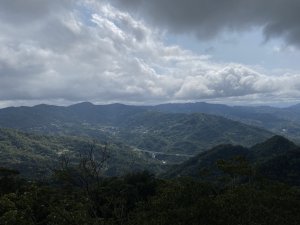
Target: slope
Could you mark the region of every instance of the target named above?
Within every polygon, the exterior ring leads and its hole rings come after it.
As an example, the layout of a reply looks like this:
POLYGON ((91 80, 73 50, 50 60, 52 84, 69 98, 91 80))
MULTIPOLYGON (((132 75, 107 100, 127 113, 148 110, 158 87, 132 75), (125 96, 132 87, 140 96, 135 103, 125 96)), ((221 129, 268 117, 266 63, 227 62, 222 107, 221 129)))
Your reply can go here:
POLYGON ((221 145, 213 148, 190 159, 185 162, 170 169, 165 175, 167 177, 171 177, 190 176, 199 179, 203 179, 203 172, 207 172, 204 174, 210 179, 215 179, 222 174, 217 165, 218 160, 223 160, 227 161, 241 157, 247 161, 254 167, 257 174, 267 178, 295 185, 300 185, 300 148, 290 141, 280 136, 274 136, 266 141, 256 145, 251 148, 247 148, 239 146, 227 145, 221 145))
POLYGON ((193 155, 219 144, 227 143, 230 144, 241 144, 249 147, 255 143, 263 141, 273 135, 269 132, 262 129, 250 126, 234 121, 220 117, 204 114, 176 114, 152 112, 147 112, 136 115, 130 119, 123 122, 120 127, 122 128, 119 133, 119 138, 131 145, 136 146, 139 148, 155 151, 170 152, 180 154, 186 154, 193 155))
MULTIPOLYGON (((74 163, 78 161, 81 155, 86 155, 92 146, 96 149, 99 154, 97 154, 100 158, 103 147, 103 143, 94 143, 91 139, 74 137, 48 136, 37 135, 25 133, 10 129, 0 129, 0 157, 1 167, 6 167, 19 170, 23 176, 32 177, 38 177, 39 179, 50 174, 52 168, 58 166, 59 160, 62 155, 67 155, 71 163, 74 163)), ((153 159, 137 153, 131 148, 120 143, 111 143, 107 146, 109 158, 106 163, 103 171, 105 175, 115 176, 134 171, 147 169, 154 172, 159 172, 163 166, 160 161, 153 159)))
POLYGON ((199 102, 195 103, 191 103, 165 104, 154 106, 153 110, 170 113, 205 113, 220 116, 251 125, 260 127, 271 131, 275 133, 289 137, 296 140, 299 140, 300 132, 300 114, 299 105, 297 105, 285 108, 280 108, 265 106, 249 107, 251 106, 229 106, 221 104, 211 104, 203 102, 199 102))

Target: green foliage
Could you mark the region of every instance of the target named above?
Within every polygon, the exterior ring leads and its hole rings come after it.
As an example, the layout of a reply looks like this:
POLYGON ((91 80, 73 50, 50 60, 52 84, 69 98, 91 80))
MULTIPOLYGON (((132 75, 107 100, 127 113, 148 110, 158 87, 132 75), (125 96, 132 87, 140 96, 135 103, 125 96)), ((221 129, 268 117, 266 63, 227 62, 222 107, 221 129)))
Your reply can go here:
POLYGON ((238 186, 233 189, 226 189, 218 192, 212 191, 217 187, 188 180, 179 180, 165 183, 158 195, 154 196, 147 202, 139 206, 134 212, 132 218, 132 224, 196 224, 275 224, 298 224, 300 218, 297 212, 300 208, 299 195, 299 190, 293 190, 288 187, 274 184, 257 187, 254 184, 238 186))
MULTIPOLYGON (((36 178, 40 179, 45 178, 45 179, 50 175, 52 168, 56 167, 60 157, 64 155, 68 155, 70 159, 70 163, 76 163, 80 159, 80 155, 82 155, 89 151, 94 142, 92 139, 81 137, 53 136, 37 135, 25 133, 10 129, 0 129, 0 158, 1 166, 14 169, 22 172, 21 175, 25 177, 36 178)), ((110 159, 106 162, 104 170, 105 175, 121 175, 128 172, 141 171, 148 168, 150 171, 159 172, 162 166, 160 161, 151 158, 145 155, 140 155, 131 148, 123 144, 114 142, 109 144, 108 148, 110 159)), ((94 145, 98 150, 102 149, 105 144, 104 142, 98 142, 94 145)), ((96 154, 96 158, 100 160, 101 156, 96 154)), ((0 177, 1 175, 1 168, 0 170, 0 177)))
POLYGON ((300 185, 300 148, 288 140, 280 136, 275 136, 262 143, 257 144, 250 148, 230 145, 220 145, 209 150, 203 153, 201 153, 181 164, 175 166, 165 173, 164 177, 175 178, 173 177, 188 176, 199 179, 212 180, 217 181, 218 178, 226 174, 232 179, 236 181, 232 181, 233 183, 240 180, 259 179, 259 175, 267 178, 293 185, 300 185), (204 173, 205 171, 209 171, 209 173, 204 173))
POLYGON ((253 173, 253 169, 249 163, 246 159, 240 156, 238 156, 228 161, 224 160, 218 160, 217 163, 218 168, 222 170, 224 173, 228 174, 232 177, 237 176, 251 176, 253 173))
POLYGON ((117 178, 106 178, 102 180, 100 185, 91 190, 89 194, 83 189, 74 186, 67 188, 51 184, 26 182, 19 185, 17 189, 8 193, 0 195, 0 225, 49 225, 80 225, 84 224, 91 225, 101 224, 148 225, 165 225, 172 224, 179 225, 190 224, 194 225, 203 224, 213 225, 236 224, 250 225, 259 224, 298 225, 300 220, 300 188, 294 188, 278 183, 254 181, 250 183, 237 185, 233 187, 222 187, 209 182, 205 183, 186 178, 171 180, 161 180, 146 172, 131 174, 117 178))

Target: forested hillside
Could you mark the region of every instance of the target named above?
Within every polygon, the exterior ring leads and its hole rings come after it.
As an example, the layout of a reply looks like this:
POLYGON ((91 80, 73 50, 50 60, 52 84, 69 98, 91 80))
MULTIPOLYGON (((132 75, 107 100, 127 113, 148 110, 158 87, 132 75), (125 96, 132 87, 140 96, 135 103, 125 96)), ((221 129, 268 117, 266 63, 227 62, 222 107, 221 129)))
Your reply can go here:
POLYGON ((239 177, 246 175, 240 172, 244 170, 243 164, 241 167, 236 167, 235 173, 224 168, 224 177, 223 182, 203 182, 186 178, 167 180, 158 179, 146 172, 128 175, 116 178, 84 179, 85 182, 74 182, 80 178, 88 178, 86 173, 80 173, 87 176, 78 176, 69 169, 56 171, 51 182, 37 183, 20 180, 16 172, 0 168, 0 224, 11 225, 27 224, 34 225, 67 225, 71 224, 78 225, 84 224, 91 225, 101 224, 148 225, 167 225, 171 224, 180 225, 191 224, 195 225, 202 224, 216 225, 235 224, 298 225, 300 220, 299 212, 300 208, 300 187, 293 187, 264 179, 258 174, 249 174, 244 182, 239 177), (241 182, 236 182, 237 178, 241 182))
POLYGON ((94 105, 90 103, 83 103, 67 107, 63 107, 44 105, 40 105, 33 107, 21 107, 0 109, 0 126, 18 129, 28 132, 34 132, 38 134, 45 134, 75 136, 86 136, 101 141, 119 141, 140 150, 178 154, 184 154, 191 156, 221 143, 241 144, 247 146, 263 141, 273 135, 271 132, 258 128, 220 117, 200 113, 196 114, 180 114, 155 112, 146 107, 130 106, 118 104, 106 105, 94 105))
POLYGON ((102 159, 104 148, 108 157, 103 168, 103 175, 109 175, 114 176, 124 174, 128 172, 139 171, 146 169, 155 172, 160 172, 163 166, 162 162, 153 158, 149 155, 140 153, 135 151, 131 148, 121 143, 112 143, 96 142, 91 139, 76 137, 50 136, 29 134, 10 129, 0 129, 0 158, 1 166, 19 170, 22 176, 29 178, 46 179, 51 172, 51 170, 60 164, 61 157, 68 157, 71 164, 76 163, 82 157, 88 154, 93 147, 97 161, 102 159))
POLYGON ((295 140, 300 143, 299 137, 300 135, 300 109, 299 105, 296 105, 288 107, 284 107, 258 106, 230 106, 222 104, 213 104, 202 102, 197 102, 195 103, 184 103, 164 104, 158 105, 153 107, 153 109, 161 112, 174 113, 184 113, 188 114, 195 113, 204 113, 212 115, 216 115, 220 116, 244 123, 250 125, 260 127, 271 131, 278 134, 286 136, 295 140))
POLYGON ((216 181, 223 175, 222 170, 227 169, 227 172, 236 173, 240 173, 245 176, 252 174, 259 174, 263 177, 270 179, 287 183, 293 185, 300 185, 300 148, 292 142, 285 138, 280 136, 274 136, 264 142, 257 144, 250 148, 246 148, 241 146, 225 145, 220 145, 213 148, 194 157, 179 165, 172 167, 164 176, 170 178, 187 176, 202 180, 207 180, 216 181))

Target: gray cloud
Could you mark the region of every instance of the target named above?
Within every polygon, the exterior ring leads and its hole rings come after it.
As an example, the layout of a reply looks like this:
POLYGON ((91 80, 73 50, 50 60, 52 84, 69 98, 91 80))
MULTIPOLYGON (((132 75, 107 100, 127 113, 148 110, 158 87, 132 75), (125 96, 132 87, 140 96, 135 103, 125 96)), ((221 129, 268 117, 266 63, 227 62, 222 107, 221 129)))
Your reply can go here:
POLYGON ((5 0, 1 0, 0 3, 1 4, 0 11, 0 16, 1 20, 6 22, 15 26, 21 26, 28 25, 32 26, 32 23, 39 23, 41 18, 46 18, 50 15, 56 14, 65 10, 65 8, 70 6, 74 1, 72 0, 50 0, 52 1, 44 0, 25 0, 27 1, 19 0, 11 0, 7 1, 5 0))
POLYGON ((63 104, 80 101, 109 102, 125 102, 154 103, 170 101, 214 99, 223 98, 250 99, 255 100, 265 98, 277 100, 287 99, 300 99, 300 74, 293 74, 277 77, 264 75, 242 65, 213 63, 209 57, 195 54, 176 45, 165 45, 161 36, 161 30, 149 26, 140 20, 134 18, 128 12, 120 10, 100 1, 45 1, 29 0, 25 3, 34 6, 34 11, 22 1, 11 0, 3 2, 3 6, 0 10, 0 106, 15 104, 35 104, 41 102, 63 104), (22 20, 23 25, 18 22, 22 20))
POLYGON ((200 38, 211 38, 225 31, 246 31, 256 27, 262 28, 266 38, 281 37, 288 43, 300 47, 300 16, 299 12, 300 6, 300 1, 296 0, 228 0, 224 1, 214 0, 150 0, 112 0, 117 6, 130 11, 147 19, 155 25, 162 26, 172 32, 180 33, 185 32, 193 33, 200 38))

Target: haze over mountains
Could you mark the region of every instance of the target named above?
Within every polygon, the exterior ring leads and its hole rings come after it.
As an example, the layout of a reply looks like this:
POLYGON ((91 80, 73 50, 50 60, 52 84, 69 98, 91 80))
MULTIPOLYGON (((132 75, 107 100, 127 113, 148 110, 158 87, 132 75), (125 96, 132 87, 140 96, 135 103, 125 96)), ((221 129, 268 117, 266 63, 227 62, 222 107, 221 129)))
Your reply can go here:
POLYGON ((78 122, 99 123, 107 125, 111 125, 126 126, 127 119, 132 120, 136 114, 149 111, 168 113, 181 113, 185 114, 202 113, 220 116, 254 126, 260 127, 278 134, 284 135, 294 139, 298 139, 300 132, 300 105, 296 105, 285 108, 279 108, 267 106, 249 107, 251 106, 229 106, 221 104, 211 104, 202 102, 196 103, 165 104, 153 106, 132 106, 119 104, 103 105, 95 105, 85 102, 67 107, 63 107, 46 105, 40 105, 33 107, 11 107, 0 110, 0 122, 1 126, 5 126, 25 129, 38 129, 38 124, 42 125, 48 124, 48 131, 50 128, 50 124, 59 121, 64 123, 69 122, 78 122), (34 116, 36 121, 31 121, 34 116), (12 123, 9 121, 14 117, 12 123))

